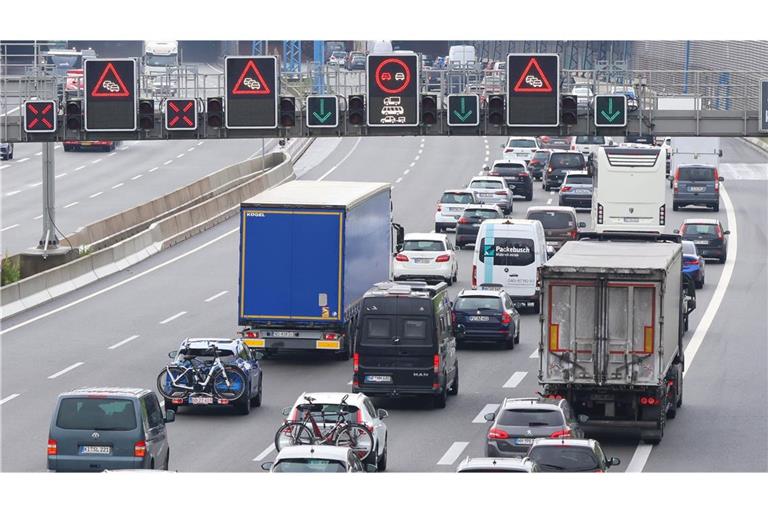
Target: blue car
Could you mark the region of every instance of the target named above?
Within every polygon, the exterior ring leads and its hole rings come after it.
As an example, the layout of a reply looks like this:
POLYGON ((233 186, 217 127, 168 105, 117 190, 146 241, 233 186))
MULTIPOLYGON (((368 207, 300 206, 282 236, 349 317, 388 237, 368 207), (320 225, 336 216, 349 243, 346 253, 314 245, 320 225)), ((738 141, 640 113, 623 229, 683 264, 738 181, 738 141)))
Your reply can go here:
POLYGON ((700 289, 703 287, 705 279, 705 263, 704 258, 698 255, 695 244, 690 241, 685 240, 682 242, 683 256, 683 273, 689 275, 694 281, 696 288, 700 289))
POLYGON ((260 407, 262 399, 262 372, 258 361, 263 355, 250 350, 241 339, 203 338, 187 338, 182 342, 179 350, 170 352, 169 356, 172 360, 159 374, 157 380, 158 391, 164 397, 166 410, 175 410, 180 406, 232 405, 239 414, 249 414, 251 407, 260 407))
POLYGON ((513 304, 511 299, 500 284, 484 284, 479 286, 477 290, 462 290, 458 295, 453 306, 453 321, 456 333, 457 344, 463 346, 467 341, 490 343, 501 343, 507 349, 514 349, 514 344, 519 344, 520 338, 520 316, 513 304))

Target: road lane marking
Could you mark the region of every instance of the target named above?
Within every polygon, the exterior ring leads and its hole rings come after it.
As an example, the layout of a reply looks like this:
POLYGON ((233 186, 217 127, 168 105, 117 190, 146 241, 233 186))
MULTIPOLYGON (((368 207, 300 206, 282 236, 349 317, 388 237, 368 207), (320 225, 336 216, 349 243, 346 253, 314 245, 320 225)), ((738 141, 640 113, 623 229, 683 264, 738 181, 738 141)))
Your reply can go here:
POLYGON ((130 342, 140 337, 140 335, 133 335, 129 337, 107 348, 110 350, 112 350, 130 342))
POLYGON ((21 159, 16 162, 18 163, 22 163, 27 161, 31 159, 28 157, 25 158, 21 159))
POLYGON ((418 154, 420 155, 421 153, 422 155, 423 149, 419 149, 418 154))
POLYGON ((480 424, 485 423, 488 421, 484 417, 486 414, 495 412, 499 408, 500 404, 486 404, 483 408, 472 421, 472 423, 476 423, 480 424))
POLYGON ((510 378, 503 386, 503 388, 514 388, 518 386, 523 379, 527 376, 528 372, 520 371, 516 371, 510 378))
POLYGON ((164 320, 159 322, 161 324, 166 324, 174 320, 179 318, 187 313, 186 311, 182 311, 178 313, 169 317, 164 320))
POLYGON ((69 174, 65 172, 63 173, 62 173, 55 175, 55 178, 58 178, 63 177, 68 175, 69 174))
POLYGON ((225 290, 225 291, 220 292, 206 299, 205 300, 206 303, 210 302, 228 293, 229 292, 225 290))
POLYGON ((87 166, 86 165, 82 165, 78 167, 73 170, 78 171, 83 169, 87 166))
POLYGON ((445 453, 441 459, 437 463, 437 465, 452 465, 458 458, 466 448, 470 442, 454 442, 451 446, 445 453))
POLYGON ((414 167, 415 166, 415 162, 412 162, 410 165, 410 167, 414 167))
POLYGON ((420 158, 420 157, 418 154, 414 159, 414 161, 418 161, 420 158))
POLYGON ((551 205, 553 200, 552 198, 549 198, 547 202, 547 205, 551 205))
POLYGON ((164 162, 164 165, 168 165, 172 163, 172 160, 166 160, 168 161, 164 162))
POLYGON ((353 385, 353 380, 349 380, 351 381, 347 382, 348 387, 349 386, 353 385))
POLYGON ((359 137, 349 152, 336 164, 328 171, 320 177, 317 181, 321 181, 337 169, 342 163, 348 159, 357 148, 363 137, 359 137))
POLYGON ((10 192, 6 194, 6 197, 10 197, 18 194, 22 191, 20 190, 17 190, 10 192))
POLYGON ((204 142, 205 141, 201 141, 197 143, 197 146, 201 146, 204 142))
POLYGON ((114 157, 117 153, 115 152, 114 153, 110 153, 110 154, 106 156, 108 157, 114 157))
POLYGON ((550 193, 550 195, 554 195, 555 191, 553 190, 551 190, 550 193))
POLYGON ((28 185, 29 188, 34 188, 42 185, 42 182, 36 182, 36 183, 28 185))
POLYGON ((4 165, 0 165, 0 170, 10 167, 10 164, 6 164, 4 165))
POLYGON ((58 144, 54 146, 54 149, 58 149, 62 147, 60 146, 62 145, 58 144))
POLYGON ((144 174, 141 174, 137 175, 131 178, 131 180, 133 180, 140 179, 143 175, 144 174))
POLYGON ((8 230, 13 229, 20 226, 20 224, 16 224, 0 229, 0 232, 3 232, 8 230))
POLYGON ((402 177, 398 177, 396 180, 396 183, 400 183, 402 181, 402 177))
POLYGON ((43 217, 42 213, 41 215, 34 217, 33 220, 38 220, 42 218, 43 217))
POLYGON ((20 105, 19 107, 16 107, 4 113, 0 114, 0 117, 4 117, 20 109, 20 105))
POLYGON ((484 160, 486 162, 490 161, 489 160, 489 158, 487 155, 484 160))
POLYGON ((154 167, 150 169, 146 172, 151 173, 155 171, 158 170, 159 167, 154 167))
POLYGON ((275 449, 274 443, 272 443, 256 457, 252 461, 257 462, 261 461, 272 453, 275 449))
POLYGON ((178 154, 176 158, 181 158, 185 156, 185 153, 180 153, 182 154, 178 154))
POLYGON ((97 164, 103 161, 103 159, 101 158, 94 160, 90 163, 94 164, 97 164))
POLYGON ((16 393, 14 394, 12 394, 7 397, 0 400, 0 405, 2 405, 20 396, 20 394, 16 393))
POLYGON ((122 182, 120 183, 115 185, 110 188, 115 189, 116 189, 123 186, 125 184, 122 182))
POLYGON ((537 347, 529 357, 531 359, 537 359, 540 357, 539 354, 539 350, 537 347))
POLYGON ((42 155, 42 151, 40 152, 35 153, 35 156, 40 156, 42 155))
POLYGON ((409 174, 410 170, 411 169, 406 169, 403 174, 405 175, 409 174))
POLYGON ((89 198, 93 198, 97 197, 102 194, 103 194, 103 191, 101 191, 96 193, 95 193, 89 196, 89 198))
POLYGON ((80 203, 77 201, 74 202, 70 203, 63 207, 65 209, 69 208, 78 204, 80 203))
POLYGON ((83 362, 78 362, 66 368, 47 377, 49 379, 55 379, 66 373, 83 365, 85 363, 83 362))
POLYGON ((191 147, 186 150, 189 152, 194 151, 195 149, 195 147, 191 147))
POLYGON ((200 251, 218 242, 227 237, 239 232, 239 227, 237 227, 205 243, 169 260, 114 284, 71 302, 8 328, 1 330, 0 335, 6 334, 65 310, 99 296, 147 275, 163 268, 200 251))
MULTIPOLYGON (((723 300, 731 279, 735 265, 738 252, 738 228, 734 208, 725 186, 720 185, 720 194, 723 200, 728 222, 728 228, 730 232, 728 243, 729 247, 728 255, 714 293, 691 338, 684 351, 685 365, 683 376, 690 370, 692 362, 701 346, 723 300)), ((639 443, 636 448, 631 461, 626 471, 629 472, 631 467, 633 472, 642 472, 652 450, 652 445, 639 443)))

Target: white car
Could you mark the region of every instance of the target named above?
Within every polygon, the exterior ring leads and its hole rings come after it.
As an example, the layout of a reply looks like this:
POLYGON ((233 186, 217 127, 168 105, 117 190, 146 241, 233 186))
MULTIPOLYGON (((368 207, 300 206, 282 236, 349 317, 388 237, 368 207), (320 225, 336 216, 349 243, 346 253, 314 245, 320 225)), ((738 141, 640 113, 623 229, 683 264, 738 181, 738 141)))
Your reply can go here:
POLYGON ((496 176, 475 176, 470 182, 466 188, 474 192, 478 202, 484 204, 490 204, 498 206, 505 214, 509 214, 513 208, 513 195, 505 178, 496 176))
POLYGON ((437 209, 435 213, 435 232, 439 233, 448 228, 455 228, 458 220, 468 205, 475 203, 476 200, 473 192, 468 190, 445 190, 437 204, 437 209))
POLYGON ((577 111, 581 113, 584 112, 591 111, 593 106, 593 102, 594 94, 591 88, 583 86, 577 86, 572 89, 571 94, 572 94, 577 96, 577 111))
POLYGON ((526 166, 532 158, 534 153, 540 149, 539 143, 537 137, 528 137, 514 136, 509 138, 504 148, 503 157, 505 159, 522 159, 526 161, 526 166))
MULTIPOLYGON (((379 471, 385 471, 387 464, 387 426, 382 420, 388 416, 388 412, 383 409, 376 409, 369 398, 365 394, 359 393, 325 392, 309 393, 305 392, 301 394, 292 407, 283 409, 283 414, 288 417, 289 421, 301 421, 300 410, 308 406, 307 396, 311 397, 313 406, 312 411, 313 417, 321 429, 327 424, 328 429, 337 420, 341 402, 346 396, 347 412, 347 421, 365 425, 372 434, 375 445, 370 455, 362 462, 375 465, 379 471)), ((281 455, 287 448, 280 450, 281 455)))
POLYGON ((393 274, 395 280, 412 279, 420 279, 428 281, 440 280, 446 282, 449 286, 457 281, 458 263, 453 245, 446 234, 434 233, 410 233, 405 235, 402 248, 395 256, 393 264, 393 274))
POLYGON ((458 466, 456 472, 461 473, 486 472, 514 472, 523 473, 540 472, 539 468, 537 464, 526 457, 521 458, 511 457, 494 458, 478 457, 473 458, 467 457, 458 466))
POLYGON ((362 472, 368 470, 374 470, 374 466, 368 467, 361 462, 350 448, 324 445, 298 445, 284 448, 278 454, 274 462, 266 462, 261 465, 262 469, 274 473, 339 473, 362 472))

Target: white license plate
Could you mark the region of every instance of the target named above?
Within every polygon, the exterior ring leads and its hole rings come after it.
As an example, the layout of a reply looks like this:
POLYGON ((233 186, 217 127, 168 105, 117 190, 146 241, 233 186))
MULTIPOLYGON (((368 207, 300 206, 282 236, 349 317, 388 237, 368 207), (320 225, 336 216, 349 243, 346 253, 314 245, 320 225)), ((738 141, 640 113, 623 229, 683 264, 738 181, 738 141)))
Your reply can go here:
POLYGON ((423 264, 428 263, 432 260, 429 258, 414 258, 414 263, 418 263, 423 264))
POLYGON ((490 317, 486 316, 469 316, 469 321, 489 321, 490 319, 490 317))
POLYGON ((298 337, 299 332, 293 331, 273 331, 271 335, 273 337, 298 337))
POLYGON ((516 445, 532 445, 534 440, 533 438, 518 438, 514 441, 516 445))
POLYGON ((707 245, 709 242, 706 240, 695 240, 694 243, 696 245, 707 245))
POLYGON ((80 446, 80 454, 85 454, 111 455, 111 446, 80 446))
POLYGON ((204 396, 194 396, 190 398, 190 404, 195 405, 208 405, 213 404, 213 399, 212 397, 204 396))
POLYGON ((639 223, 639 219, 637 218, 625 217, 624 220, 625 223, 639 223))
POLYGON ((578 189, 574 191, 576 195, 577 194, 586 195, 592 193, 588 190, 580 190, 578 189))
POLYGON ((480 193, 479 196, 485 198, 490 198, 494 196, 494 194, 486 193, 480 193))
POLYGON ((702 192, 706 190, 706 187, 689 187, 689 191, 694 192, 702 192))
POLYGON ((367 375, 364 380, 365 382, 370 383, 392 383, 392 376, 374 375, 367 375))

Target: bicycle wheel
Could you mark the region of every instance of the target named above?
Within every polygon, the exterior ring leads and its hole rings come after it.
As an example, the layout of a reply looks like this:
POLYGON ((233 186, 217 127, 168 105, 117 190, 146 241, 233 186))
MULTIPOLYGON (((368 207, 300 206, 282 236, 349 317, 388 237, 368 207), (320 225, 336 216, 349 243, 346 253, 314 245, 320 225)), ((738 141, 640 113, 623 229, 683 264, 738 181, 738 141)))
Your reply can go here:
POLYGON ((310 429, 302 423, 298 422, 289 422, 281 426, 276 433, 275 438, 275 447, 277 451, 289 446, 314 444, 314 437, 310 429))
POLYGON ((169 399, 185 397, 189 392, 189 390, 179 387, 179 385, 192 387, 192 379, 189 372, 185 373, 185 369, 180 367, 171 366, 166 368, 161 371, 157 378, 157 386, 158 390, 163 397, 169 399))
POLYGON ((351 448, 361 461, 365 459, 370 454, 373 449, 373 437, 371 433, 365 426, 358 424, 349 424, 338 431, 335 440, 336 446, 347 447, 351 448))
POLYGON ((239 368, 227 366, 224 371, 218 370, 212 378, 213 388, 213 393, 219 398, 234 401, 240 398, 246 390, 246 377, 239 368))

